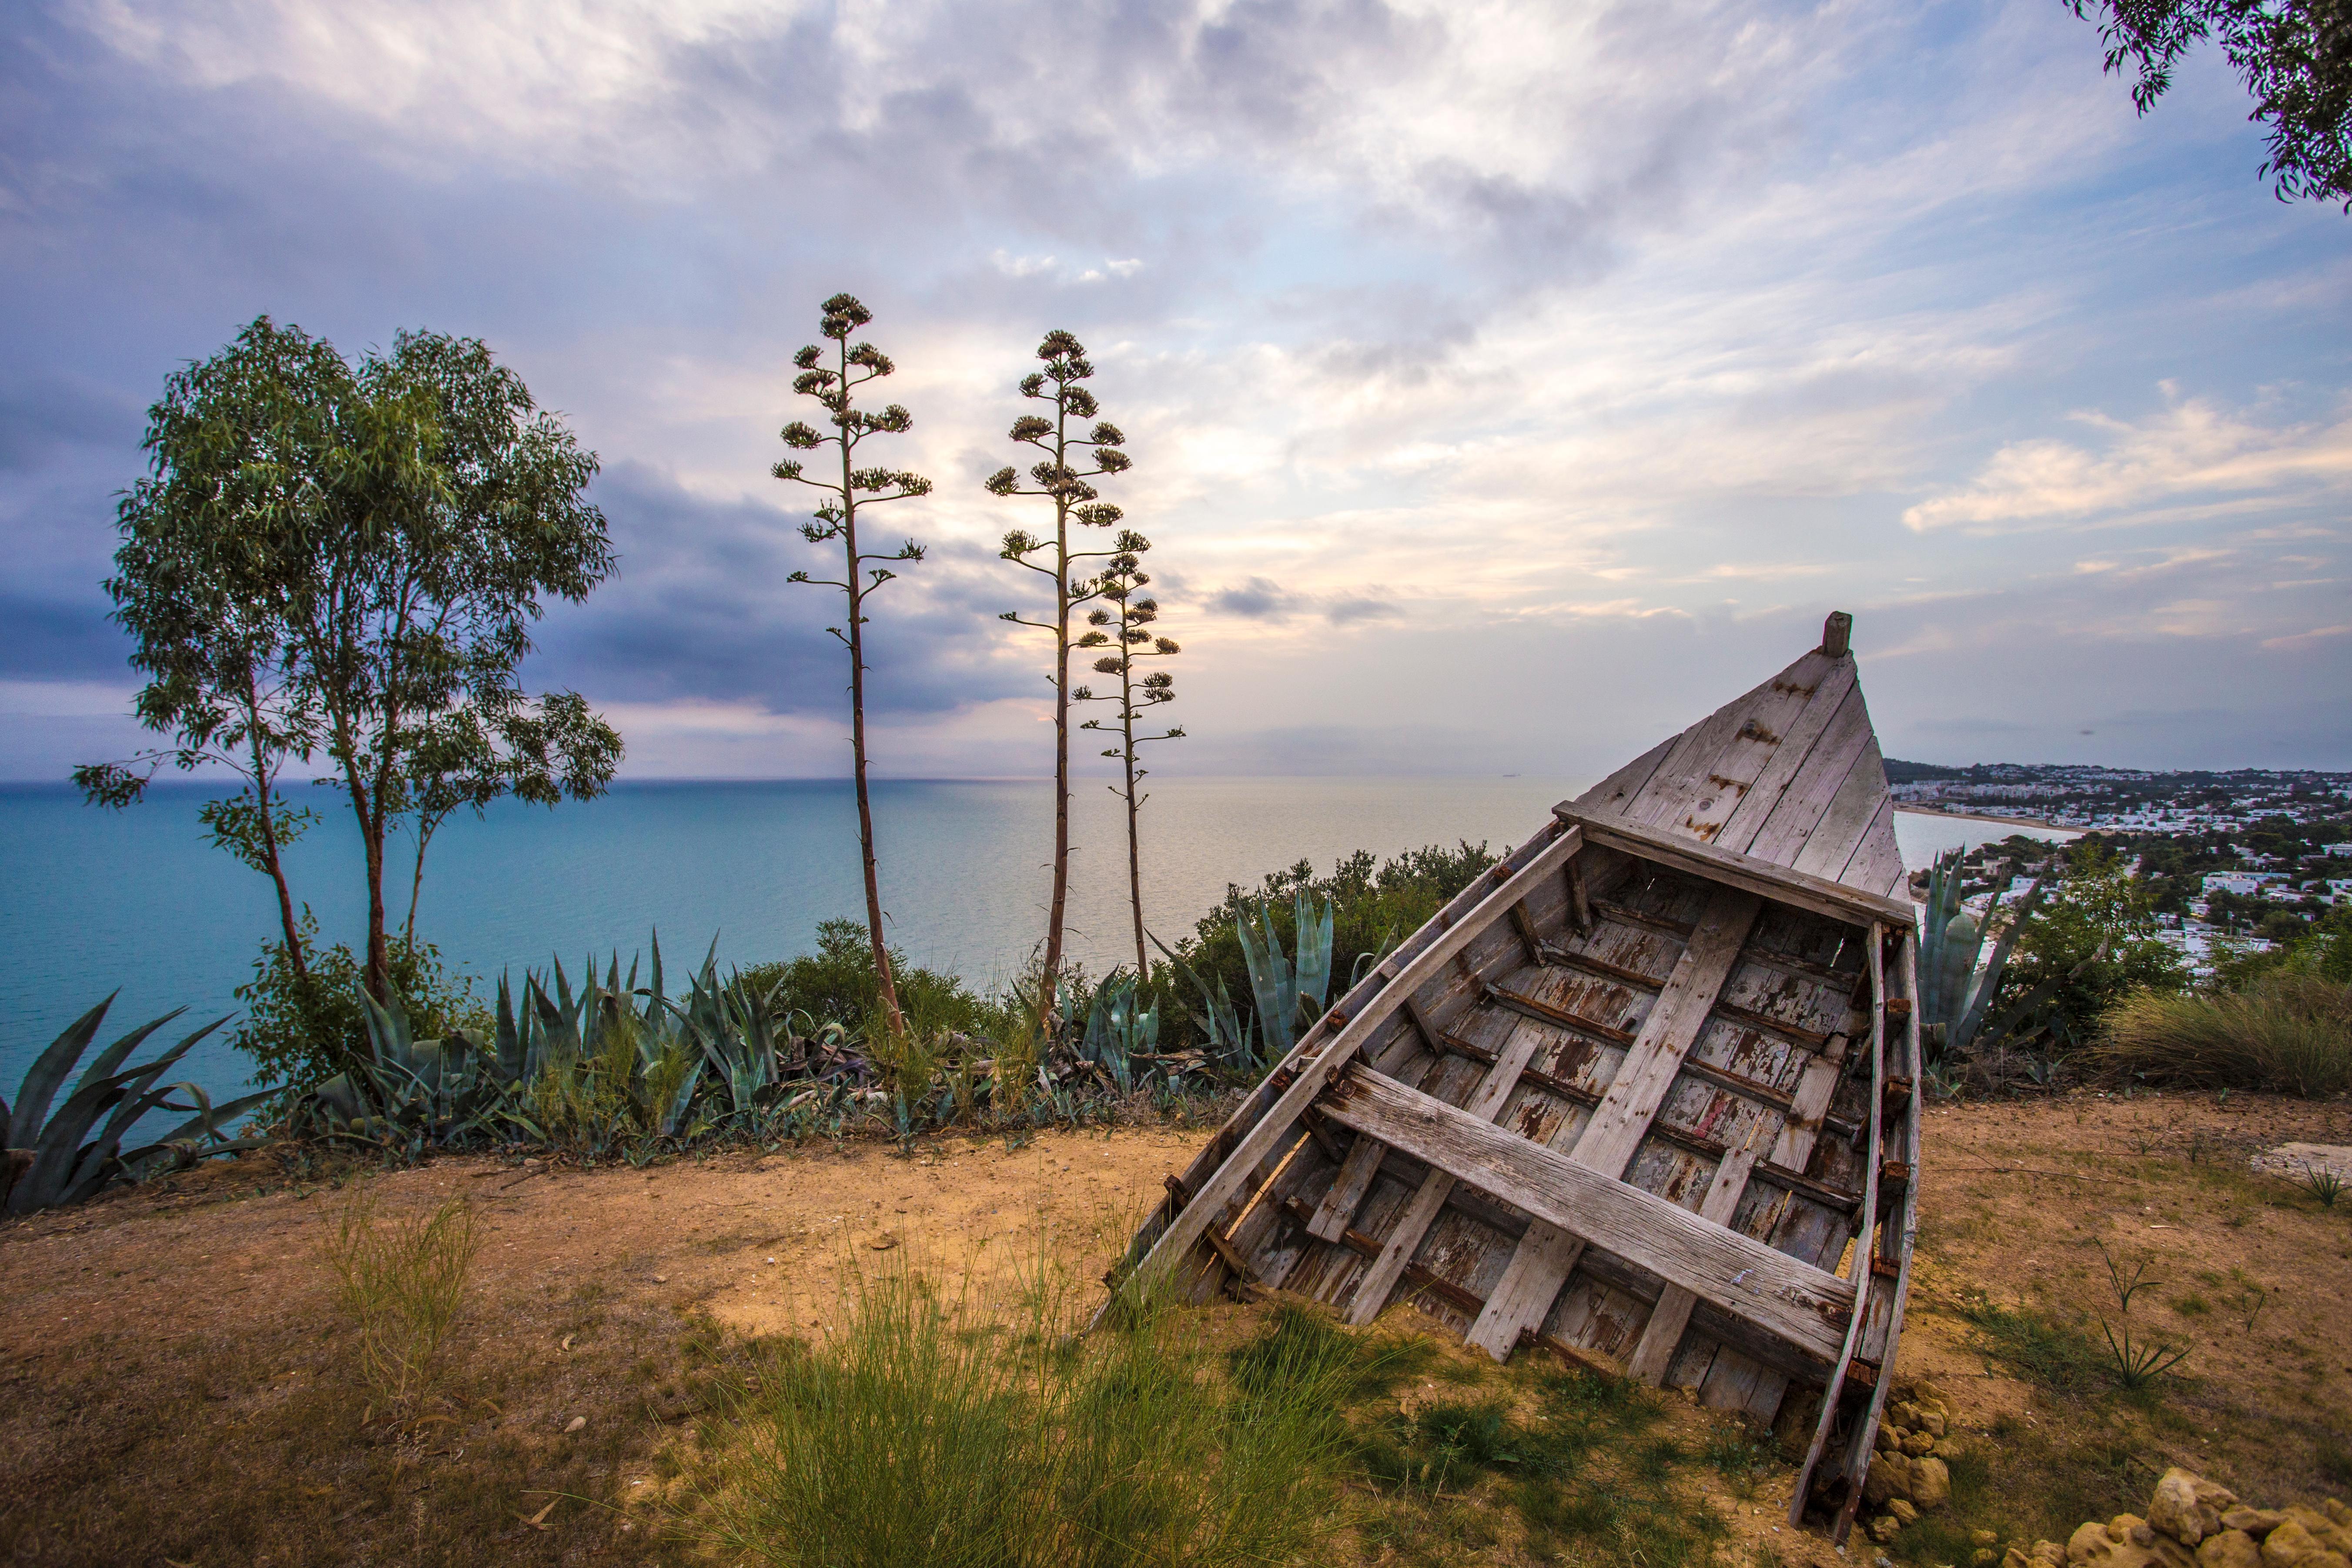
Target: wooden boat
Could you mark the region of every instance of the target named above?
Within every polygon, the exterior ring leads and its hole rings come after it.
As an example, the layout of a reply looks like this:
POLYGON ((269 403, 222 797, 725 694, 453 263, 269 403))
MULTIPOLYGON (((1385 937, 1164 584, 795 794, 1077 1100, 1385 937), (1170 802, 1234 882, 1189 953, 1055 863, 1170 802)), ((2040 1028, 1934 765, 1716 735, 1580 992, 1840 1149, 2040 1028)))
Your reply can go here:
POLYGON ((1129 1267, 1172 1268, 1198 1300, 1217 1290, 1309 1298, 1361 1324, 1401 1301, 1502 1360, 1529 1343, 1772 1423, 1811 1421, 1811 1439, 1790 1519, 1820 1518, 1841 1542, 1852 1526, 1895 1354, 1912 1251, 1919 1141, 1916 932, 1884 769, 1840 613, 1816 650, 1581 795, 1403 943, 1332 1007, 1229 1120, 1136 1236, 1129 1267))

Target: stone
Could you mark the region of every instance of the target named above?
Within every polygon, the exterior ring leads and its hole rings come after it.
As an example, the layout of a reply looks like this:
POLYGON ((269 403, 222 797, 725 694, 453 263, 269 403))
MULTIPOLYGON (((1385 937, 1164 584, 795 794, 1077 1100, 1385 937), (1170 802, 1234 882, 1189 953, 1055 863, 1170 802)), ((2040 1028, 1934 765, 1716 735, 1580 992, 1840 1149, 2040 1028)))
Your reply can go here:
POLYGON ((1877 1427, 1874 1440, 1874 1447, 1879 1451, 1899 1451, 1903 1434, 1883 1420, 1877 1427))
POLYGON ((1916 1522, 1920 1514, 1918 1509, 1906 1500, 1899 1497, 1889 1500, 1886 1511, 1906 1526, 1916 1522))
POLYGON ((1998 1561, 1997 1553, 1990 1547, 1979 1547, 1971 1552, 1970 1561, 1974 1568, 1989 1568, 1998 1561))
POLYGON ((1937 1409, 1923 1408, 1920 1413, 1918 1426, 1937 1439, 1947 1436, 1948 1419, 1945 1414, 1937 1409))
POLYGON ((2064 1563, 2068 1559, 2065 1546, 2053 1541, 2039 1540, 2034 1542, 2030 1554, 2033 1560, 2055 1565, 2064 1563))
POLYGON ((2078 1528, 2066 1544, 2065 1556, 2068 1563, 2078 1564, 2105 1562, 2112 1553, 2114 1544, 2108 1538, 2105 1525, 2095 1521, 2085 1522, 2078 1528))
POLYGON ((1913 1385, 1913 1398, 1923 1406, 1932 1404, 1945 1404, 1947 1396, 1938 1384, 1929 1380, 1922 1379, 1913 1385))
POLYGON ((2152 1530, 2141 1517, 2127 1512, 2116 1515, 2105 1527, 2110 1540, 2118 1544, 2131 1543, 2145 1548, 2153 1545, 2154 1536, 2152 1530))
POLYGON ((1914 1460, 1910 1468, 1909 1498, 1922 1510, 1935 1510, 1949 1502, 1951 1489, 1948 1468, 1941 1458, 1924 1457, 1914 1460))
POLYGON ((2256 1509, 2242 1505, 2223 1512, 2221 1521, 2225 1530, 2245 1533, 2260 1540, 2289 1517, 2280 1510, 2256 1509))
POLYGON ((1901 1527, 1900 1521, 1889 1513, 1872 1520, 1868 1527, 1868 1532, 1874 1540, 1882 1544, 1890 1543, 1899 1531, 1901 1527))
POLYGON ((1901 1454, 1882 1452, 1874 1456, 1864 1479, 1864 1497, 1866 1503, 1881 1508, 1892 1498, 1908 1493, 1911 1489, 1911 1461, 1901 1454))
POLYGON ((575 1434, 584 1429, 588 1424, 585 1415, 575 1415, 564 1427, 565 1434, 575 1434))
POLYGON ((2340 1526, 2352 1527, 2352 1509, 2340 1500, 2332 1497, 2323 1500, 2322 1510, 2333 1521, 2340 1526))
POLYGON ((1900 1447, 1905 1454, 1916 1457, 1930 1453, 1935 1446, 1936 1437, 1923 1430, 1915 1430, 1904 1438, 1900 1447))
POLYGON ((2000 1560, 2000 1568, 2031 1568, 2032 1560, 2024 1550, 2013 1544, 2007 1548, 2000 1560))
POLYGON ((1971 1543, 1979 1547, 1990 1547, 1997 1544, 1999 1541, 1998 1532, 1990 1530, 1980 1529, 1970 1531, 1971 1543))
POLYGON ((2200 1543, 2197 1552, 2197 1561, 2200 1568, 2262 1568, 2262 1552, 2256 1538, 2242 1528, 2226 1528, 2200 1543))
POLYGON ((2318 1542, 2322 1550, 2340 1552, 2352 1551, 2352 1536, 2338 1527, 2333 1520, 2320 1510, 2299 1505, 2290 1505, 2282 1511, 2288 1520, 2300 1523, 2318 1542))
POLYGON ((2288 1568, 2322 1555, 2327 1551, 2301 1521, 2290 1516, 2271 1531, 2261 1545, 2261 1556, 2265 1568, 2288 1568))
POLYGON ((2221 1513, 2239 1501, 2234 1493, 2176 1466, 2164 1473, 2151 1497, 2147 1521, 2157 1531, 2192 1549, 2207 1537, 2221 1530, 2221 1513))

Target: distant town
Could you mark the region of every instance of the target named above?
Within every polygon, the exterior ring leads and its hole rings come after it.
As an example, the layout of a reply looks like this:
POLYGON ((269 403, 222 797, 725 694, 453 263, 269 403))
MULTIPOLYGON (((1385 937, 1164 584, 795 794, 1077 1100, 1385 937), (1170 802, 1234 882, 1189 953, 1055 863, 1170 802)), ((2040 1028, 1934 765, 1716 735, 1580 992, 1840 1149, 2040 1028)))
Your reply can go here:
MULTIPOLYGON (((1996 763, 1957 768, 1889 760, 1886 770, 1898 808, 1995 819, 2078 833, 2116 848, 2153 896, 2163 939, 2202 972, 2229 951, 2262 951, 2295 936, 2331 905, 2352 905, 2352 773, 2245 771, 2149 772, 2101 766, 1996 763)), ((2023 897, 2027 880, 2050 859, 2049 846, 2023 835, 1973 849, 1965 863, 1969 904, 1980 911, 1999 889, 2005 902, 2023 897)))

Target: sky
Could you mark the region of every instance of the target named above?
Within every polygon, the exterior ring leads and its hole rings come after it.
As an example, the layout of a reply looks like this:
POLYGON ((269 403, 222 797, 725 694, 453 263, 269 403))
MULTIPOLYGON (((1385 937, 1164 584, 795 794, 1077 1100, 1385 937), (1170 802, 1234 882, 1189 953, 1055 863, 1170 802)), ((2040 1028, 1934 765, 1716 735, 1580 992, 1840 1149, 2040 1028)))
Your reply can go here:
POLYGON ((876 515, 929 552, 877 600, 870 630, 875 771, 897 776, 1035 776, 1052 770, 1047 648, 997 614, 1038 604, 996 543, 1042 504, 987 495, 1043 332, 1076 331, 1136 464, 1104 491, 1148 537, 1187 738, 1159 749, 1170 773, 1597 775, 1780 668, 1846 609, 1885 752, 1919 761, 2352 768, 2352 218, 2272 196, 2242 91, 2209 49, 2145 118, 2062 0, 1921 4, 1118 3, 857 4, 523 0, 18 0, 0 24, 0 778, 39 781, 138 746, 125 641, 106 618, 116 496, 142 474, 143 413, 168 374, 266 312, 358 353, 411 327, 478 336, 593 448, 620 568, 606 586, 541 621, 527 684, 584 691, 628 738, 625 776, 828 776, 848 769, 837 605, 785 575, 828 563, 797 531, 808 501, 768 474, 796 400, 788 363, 836 289, 860 296, 915 428, 868 450, 936 487, 876 515))

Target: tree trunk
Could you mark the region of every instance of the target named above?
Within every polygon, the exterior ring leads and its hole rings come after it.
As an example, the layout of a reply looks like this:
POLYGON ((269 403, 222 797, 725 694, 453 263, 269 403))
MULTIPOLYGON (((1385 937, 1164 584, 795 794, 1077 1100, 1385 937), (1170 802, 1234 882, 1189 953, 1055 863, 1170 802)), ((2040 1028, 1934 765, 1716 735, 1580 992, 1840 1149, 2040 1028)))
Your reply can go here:
MULTIPOLYGON (((1057 496, 1056 582, 1055 758, 1055 828, 1049 921, 1041 985, 1041 1023, 1058 1018, 1057 983, 1063 951, 1069 861, 1069 600, 1066 501, 1057 496)), ((1063 461, 1057 449, 1056 465, 1063 461)))
POLYGON ((289 965, 298 981, 308 983, 307 961, 275 830, 271 774, 258 739, 258 712, 250 714, 256 791, 260 811, 261 832, 267 869, 274 883, 280 913, 283 939, 289 965))
POLYGON ((1125 723, 1126 801, 1131 902, 1139 983, 1148 980, 1150 973, 1140 895, 1139 809, 1131 709, 1125 723))
MULTIPOLYGON (((849 438, 845 428, 842 440, 844 514, 848 613, 846 637, 850 650, 855 792, 858 816, 863 874, 870 940, 877 983, 877 997, 893 1040, 903 1038, 907 1033, 887 952, 879 895, 876 849, 868 788, 863 690, 862 609, 849 438)), ((845 357, 841 371, 845 384, 847 371, 845 357)))

